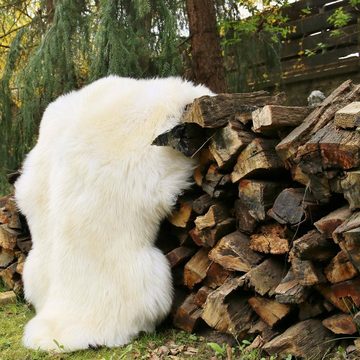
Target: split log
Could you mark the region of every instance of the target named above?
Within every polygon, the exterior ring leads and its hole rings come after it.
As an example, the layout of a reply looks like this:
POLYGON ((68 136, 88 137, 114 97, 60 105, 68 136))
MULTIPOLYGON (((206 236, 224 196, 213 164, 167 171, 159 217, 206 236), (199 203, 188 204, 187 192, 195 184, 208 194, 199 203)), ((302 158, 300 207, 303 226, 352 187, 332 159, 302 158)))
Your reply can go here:
POLYGON ((356 171, 351 171, 345 172, 344 177, 344 178, 340 180, 340 186, 345 198, 348 202, 351 210, 359 209, 360 207, 360 171, 358 170, 356 171))
POLYGON ((299 147, 307 142, 307 141, 330 121, 332 120, 336 112, 343 107, 359 98, 360 90, 360 85, 353 85, 352 80, 347 80, 331 93, 322 103, 322 104, 309 114, 303 122, 303 123, 296 128, 277 145, 276 149, 281 159, 287 162, 292 162, 294 156, 297 152, 299 147))
POLYGON ((277 259, 269 258, 264 261, 260 264, 248 272, 244 277, 248 286, 254 288, 255 292, 263 296, 267 294, 271 297, 274 293, 282 280, 284 273, 285 268, 283 263, 277 259))
POLYGON ((353 320, 353 316, 348 314, 337 314, 323 320, 322 324, 333 333, 336 334, 344 334, 351 335, 356 333, 357 331, 356 325, 353 320))
POLYGON ((20 250, 22 252, 26 254, 31 250, 32 246, 32 241, 29 235, 19 235, 17 239, 17 246, 20 250))
POLYGON ((7 291, 5 292, 0 292, 0 306, 6 305, 9 304, 15 304, 17 301, 17 297, 14 291, 7 291))
POLYGON ((358 102, 353 102, 344 107, 336 112, 335 115, 335 125, 343 129, 353 129, 360 126, 360 102, 356 101, 358 102))
POLYGON ((189 332, 193 332, 195 328, 201 317, 202 311, 201 307, 198 306, 195 301, 195 297, 196 295, 192 292, 185 300, 182 304, 177 310, 173 318, 173 322, 176 327, 189 332))
POLYGON ((284 183, 259 180, 248 179, 244 179, 239 182, 239 191, 238 195, 240 200, 243 205, 249 211, 251 216, 257 221, 261 221, 265 220, 267 210, 272 206, 274 201, 279 194, 286 186, 284 183))
POLYGON ((340 299, 341 298, 346 298, 351 299, 352 304, 353 304, 358 307, 360 306, 360 278, 358 277, 356 278, 332 285, 331 289, 336 297, 340 299))
POLYGON ((9 228, 8 224, 2 224, 4 225, 0 225, 0 247, 7 250, 13 250, 15 247, 17 242, 17 238, 19 234, 18 232, 10 228, 9 228))
POLYGON ((202 182, 202 189, 213 198, 218 199, 226 197, 231 197, 232 193, 231 189, 232 185, 230 175, 226 174, 226 175, 220 173, 218 167, 213 163, 209 168, 202 182))
POLYGON ((248 332, 248 334, 253 335, 259 334, 258 336, 262 337, 261 338, 261 343, 260 347, 262 348, 263 345, 267 342, 274 338, 274 337, 278 335, 278 332, 273 329, 261 319, 260 319, 254 323, 251 327, 248 332))
POLYGON ((208 148, 202 148, 199 152, 197 156, 199 165, 195 168, 193 175, 196 184, 200 187, 201 187, 205 176, 207 172, 210 165, 215 161, 213 157, 208 148))
POLYGON ((277 104, 284 101, 284 95, 280 94, 273 96, 268 95, 268 93, 264 91, 257 92, 249 93, 220 94, 216 96, 205 96, 195 99, 193 103, 187 106, 181 118, 181 122, 186 123, 195 123, 204 128, 217 128, 226 125, 231 117, 232 118, 235 114, 246 114, 250 113, 259 107, 268 104, 277 104))
POLYGON ((317 132, 302 146, 298 150, 296 159, 304 172, 308 174, 318 174, 324 171, 337 169, 340 170, 349 170, 360 166, 360 134, 357 132, 345 130, 337 128, 333 122, 330 122, 317 132))
POLYGON ((215 200, 210 197, 210 195, 206 194, 204 194, 202 195, 193 201, 192 206, 194 212, 199 215, 202 215, 206 213, 210 207, 210 206, 215 204, 215 200))
POLYGON ((213 290, 213 289, 205 285, 204 285, 196 292, 194 298, 194 302, 197 306, 202 308, 202 307, 206 301, 206 300, 208 296, 213 290))
POLYGON ((245 233, 252 234, 255 229, 258 223, 256 219, 252 215, 249 208, 249 205, 245 204, 242 200, 238 199, 239 200, 236 200, 234 205, 236 221, 237 225, 237 229, 245 233))
POLYGON ((317 317, 327 311, 323 303, 323 301, 314 301, 310 298, 311 299, 307 299, 307 301, 298 305, 299 309, 299 313, 298 314, 299 320, 306 320, 308 319, 317 317))
POLYGON ((275 298, 278 302, 288 304, 299 304, 305 302, 309 294, 309 289, 299 283, 299 282, 295 277, 292 269, 290 269, 285 277, 281 280, 280 284, 276 287, 275 291, 275 298))
POLYGON ((152 143, 152 145, 161 146, 169 146, 176 150, 180 151, 182 153, 186 156, 191 157, 195 155, 203 145, 206 140, 206 134, 203 128, 196 124, 192 123, 188 123, 186 124, 180 124, 176 126, 170 130, 157 136, 152 143))
POLYGON ((267 134, 272 134, 280 128, 285 127, 295 127, 301 124, 308 114, 310 113, 311 109, 307 107, 288 106, 274 105, 267 105, 262 108, 256 110, 252 113, 252 117, 253 127, 254 131, 267 134))
POLYGON ((262 225, 260 229, 260 234, 255 234, 250 236, 250 248, 255 251, 267 254, 273 254, 277 255, 281 254, 285 254, 289 252, 289 242, 286 235, 287 229, 283 226, 277 223, 262 225))
POLYGON ((334 345, 329 341, 333 339, 333 335, 323 326, 320 320, 310 319, 298 323, 290 327, 283 333, 264 345, 263 349, 269 354, 272 355, 277 354, 281 356, 285 356, 288 354, 306 359, 321 359, 324 354, 334 345))
POLYGON ((171 215, 168 219, 169 222, 176 227, 187 228, 191 221, 192 217, 192 202, 190 201, 179 201, 178 204, 178 209, 174 210, 171 215))
POLYGON ((321 271, 316 267, 314 265, 311 261, 307 260, 301 260, 295 257, 293 257, 291 261, 293 275, 300 285, 305 286, 312 286, 320 283, 325 282, 325 278, 321 271))
POLYGON ((343 312, 348 312, 352 305, 350 301, 347 299, 343 299, 336 296, 332 289, 327 285, 329 284, 319 284, 314 287, 326 300, 328 302, 343 312))
POLYGON ((235 163, 237 157, 242 149, 246 147, 254 138, 254 134, 250 133, 244 126, 233 121, 229 123, 226 127, 218 130, 212 137, 209 144, 209 149, 216 161, 220 169, 230 169, 235 163))
POLYGON ((191 289, 197 284, 201 282, 206 276, 208 270, 211 264, 211 260, 208 257, 208 251, 206 248, 202 248, 187 262, 184 268, 184 283, 187 287, 191 289))
POLYGON ((234 291, 238 288, 243 286, 244 282, 243 278, 230 278, 221 286, 210 294, 209 295, 203 307, 202 319, 211 327, 221 332, 227 333, 237 337, 243 336, 251 326, 254 319, 254 314, 247 301, 247 296, 238 296, 234 291))
POLYGON ((334 257, 338 250, 338 248, 333 242, 328 240, 326 236, 315 230, 312 230, 293 242, 293 245, 290 254, 290 259, 294 258, 298 258, 302 260, 325 261, 334 257))
POLYGON ((12 250, 10 250, 3 248, 0 247, 0 268, 5 268, 11 264, 15 259, 15 252, 12 250))
POLYGON ((332 212, 320 219, 314 223, 315 227, 328 238, 332 238, 332 234, 337 227, 339 226, 346 220, 350 217, 352 213, 348 206, 344 206, 332 212))
POLYGON ((234 218, 229 218, 218 223, 212 228, 205 228, 202 230, 198 230, 196 227, 189 232, 190 235, 194 242, 199 246, 212 247, 224 236, 235 230, 236 224, 234 218))
POLYGON ((336 283, 351 279, 358 275, 358 272, 354 266, 349 259, 348 254, 344 251, 340 251, 331 261, 324 270, 324 273, 328 281, 332 283, 336 283))
POLYGON ((291 308, 289 305, 278 303, 277 301, 257 296, 251 297, 248 301, 253 310, 257 313, 260 318, 271 327, 275 326, 277 324, 287 316, 290 312, 291 308))
POLYGON ((168 253, 166 255, 167 260, 168 260, 171 267, 172 268, 182 263, 187 259, 194 253, 194 249, 183 246, 174 249, 168 253))
POLYGON ((16 282, 20 281, 20 277, 16 272, 17 263, 13 263, 6 268, 0 271, 0 277, 2 281, 7 289, 14 289, 16 286, 16 282))
POLYGON ((276 153, 275 148, 278 140, 256 138, 242 151, 238 157, 237 162, 231 175, 231 181, 234 183, 246 176, 256 176, 261 175, 268 176, 269 174, 278 175, 279 171, 284 170, 284 165, 276 153))
POLYGON ((248 272, 262 260, 262 256, 253 251, 249 247, 249 237, 242 233, 238 231, 236 231, 222 238, 219 242, 209 253, 209 258, 213 261, 219 264, 226 269, 229 270, 248 272))
POLYGON ((314 219, 312 215, 318 212, 319 206, 313 196, 303 188, 287 188, 280 193, 276 199, 274 203, 272 208, 268 211, 268 215, 277 221, 281 224, 288 224, 292 226, 297 225, 309 219, 314 219))
POLYGON ((225 220, 229 217, 229 213, 227 208, 224 206, 220 204, 213 204, 215 205, 211 205, 207 213, 202 216, 198 216, 194 221, 197 229, 200 231, 205 229, 214 227, 217 224, 225 220))
POLYGON ((223 268, 222 266, 214 262, 210 266, 207 272, 206 278, 204 280, 204 285, 214 289, 220 286, 231 276, 232 272, 223 268))

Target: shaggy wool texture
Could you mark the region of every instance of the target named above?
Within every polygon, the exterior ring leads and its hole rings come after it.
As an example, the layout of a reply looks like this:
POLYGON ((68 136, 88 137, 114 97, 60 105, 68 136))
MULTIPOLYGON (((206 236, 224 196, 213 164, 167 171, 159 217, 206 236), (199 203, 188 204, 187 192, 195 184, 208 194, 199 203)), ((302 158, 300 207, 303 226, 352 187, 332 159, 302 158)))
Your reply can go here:
POLYGON ((24 162, 22 174, 16 183, 16 200, 21 211, 26 215, 32 236, 33 246, 25 263, 23 277, 26 299, 34 305, 37 314, 26 326, 23 341, 26 347, 45 350, 70 351, 86 348, 90 345, 120 346, 129 342, 141 331, 150 332, 168 314, 172 301, 172 286, 170 269, 166 258, 154 245, 161 220, 169 214, 179 193, 189 187, 189 179, 194 165, 192 161, 171 148, 152 146, 152 141, 161 133, 177 125, 186 104, 203 95, 213 95, 208 89, 176 78, 140 80, 112 76, 98 80, 82 89, 62 96, 48 106, 42 119, 38 142, 24 162))

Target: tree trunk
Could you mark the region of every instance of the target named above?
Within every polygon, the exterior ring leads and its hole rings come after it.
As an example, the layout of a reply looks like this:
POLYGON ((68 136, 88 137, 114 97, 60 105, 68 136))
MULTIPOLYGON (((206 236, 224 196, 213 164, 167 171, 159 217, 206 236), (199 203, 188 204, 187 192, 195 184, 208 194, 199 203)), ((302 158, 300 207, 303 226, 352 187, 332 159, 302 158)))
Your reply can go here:
POLYGON ((213 0, 188 0, 186 1, 190 32, 193 78, 194 81, 206 85, 213 91, 217 93, 221 93, 226 91, 226 87, 225 74, 221 54, 219 36, 217 31, 215 7, 213 0))

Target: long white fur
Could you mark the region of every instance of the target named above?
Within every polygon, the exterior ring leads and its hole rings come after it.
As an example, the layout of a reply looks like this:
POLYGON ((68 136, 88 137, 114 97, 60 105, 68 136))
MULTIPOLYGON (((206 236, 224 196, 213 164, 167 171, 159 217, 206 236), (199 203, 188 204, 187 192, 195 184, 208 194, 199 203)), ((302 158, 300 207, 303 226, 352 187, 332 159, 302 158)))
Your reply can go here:
POLYGON ((23 277, 26 299, 35 306, 36 315, 26 326, 23 342, 26 347, 45 350, 70 351, 86 348, 90 345, 120 346, 129 342, 141 331, 151 331, 169 312, 172 300, 172 286, 169 266, 165 257, 154 245, 160 222, 170 211, 179 193, 188 187, 193 165, 192 161, 170 148, 150 145, 156 136, 178 124, 184 106, 202 95, 213 95, 208 89, 176 78, 141 80, 111 76, 99 80, 79 90, 60 97, 47 107, 42 120, 38 141, 24 162, 22 174, 16 183, 16 200, 21 211, 26 215, 32 235, 33 246, 25 263, 23 277))

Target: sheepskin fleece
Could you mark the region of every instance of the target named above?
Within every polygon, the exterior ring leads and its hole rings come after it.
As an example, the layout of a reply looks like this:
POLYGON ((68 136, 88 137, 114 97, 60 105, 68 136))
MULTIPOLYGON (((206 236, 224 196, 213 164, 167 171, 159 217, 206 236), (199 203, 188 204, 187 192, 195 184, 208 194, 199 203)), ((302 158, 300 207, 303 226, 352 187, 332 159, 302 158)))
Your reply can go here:
POLYGON ((170 268, 164 255, 154 246, 160 222, 169 213, 180 192, 187 188, 194 163, 171 148, 150 145, 156 136, 178 124, 184 106, 202 95, 212 95, 208 89, 176 78, 140 80, 111 76, 99 80, 83 88, 60 97, 48 106, 42 119, 38 141, 24 162, 22 174, 16 183, 16 198, 18 206, 27 218, 32 235, 33 247, 26 260, 23 275, 25 297, 36 308, 36 315, 26 326, 23 342, 26 347, 45 350, 70 351, 86 348, 90 345, 120 346, 129 342, 141 331, 150 332, 168 314, 172 301, 172 286, 170 268))

